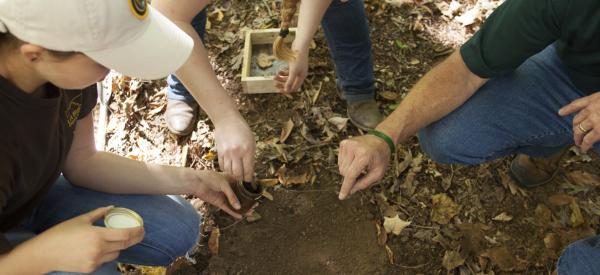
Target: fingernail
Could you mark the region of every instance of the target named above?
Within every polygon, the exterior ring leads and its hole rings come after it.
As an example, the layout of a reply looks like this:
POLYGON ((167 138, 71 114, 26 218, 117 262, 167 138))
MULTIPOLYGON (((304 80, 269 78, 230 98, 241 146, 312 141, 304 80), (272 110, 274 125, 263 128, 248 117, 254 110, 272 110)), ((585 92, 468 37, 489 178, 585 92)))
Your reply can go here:
POLYGON ((340 201, 341 200, 344 200, 346 196, 345 194, 340 193, 338 197, 340 201))
POLYGON ((239 210, 241 207, 240 203, 236 202, 235 204, 234 202, 234 208, 237 210, 239 210))

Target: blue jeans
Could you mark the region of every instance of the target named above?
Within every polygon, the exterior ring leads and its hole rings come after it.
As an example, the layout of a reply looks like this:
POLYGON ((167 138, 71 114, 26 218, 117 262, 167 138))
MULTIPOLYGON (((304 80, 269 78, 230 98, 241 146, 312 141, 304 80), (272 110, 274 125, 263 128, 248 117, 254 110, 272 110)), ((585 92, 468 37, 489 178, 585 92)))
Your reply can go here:
MULTIPOLYGON (((61 177, 31 215, 14 231, 4 234, 10 241, 16 243, 23 240, 24 233, 39 234, 57 224, 93 210, 97 208, 111 205, 129 208, 140 214, 144 220, 145 237, 142 242, 121 252, 118 262, 151 266, 166 266, 173 262, 177 257, 183 256, 196 245, 198 239, 201 219, 197 212, 186 200, 179 196, 121 195, 108 194, 94 191, 72 185, 65 178, 61 177)), ((120 274, 116 269, 116 262, 106 264, 92 274, 120 274)), ((103 220, 98 220, 95 225, 104 226, 103 220)), ((55 272, 51 274, 72 274, 55 272)), ((48 253, 58 253, 55 251, 48 251, 48 253)))
MULTIPOLYGON (((434 160, 441 163, 478 164, 513 154, 520 153, 536 157, 547 157, 574 143, 573 139, 572 122, 574 114, 564 117, 558 116, 558 109, 586 95, 575 87, 566 73, 564 67, 553 46, 550 46, 527 60, 513 72, 501 77, 491 79, 474 94, 468 101, 445 117, 423 129, 419 134, 421 148, 434 160)), ((600 151, 600 145, 598 142, 594 147, 596 151, 600 151)))
POLYGON ((337 84, 342 93, 342 97, 349 101, 355 101, 369 99, 373 99, 375 91, 374 84, 373 61, 369 29, 363 0, 353 0, 343 3, 339 0, 334 0, 326 12, 322 21, 322 26, 330 51, 333 60, 335 64, 337 84))
MULTIPOLYGON (((586 95, 573 85, 565 71, 564 67, 553 46, 549 47, 527 60, 513 72, 502 77, 492 79, 483 86, 463 105, 445 117, 422 130, 419 134, 421 148, 434 160, 441 163, 478 164, 513 154, 520 153, 536 157, 550 156, 566 146, 573 144, 572 120, 574 116, 562 117, 558 116, 558 110, 572 101, 586 95)), ((559 274, 600 274, 600 247, 598 243, 600 235, 573 244, 564 251, 558 263, 559 274)), ((594 149, 600 152, 600 144, 596 143, 594 149)))
MULTIPOLYGON (((167 77, 167 86, 168 84, 167 95, 168 99, 178 100, 188 102, 195 102, 195 100, 180 80, 173 74, 172 74, 167 77)), ((206 8, 205 8, 193 18, 191 24, 201 39, 203 42, 204 40, 206 26, 207 14, 206 8)))
MULTIPOLYGON (((373 62, 368 24, 365 13, 363 0, 353 0, 343 3, 339 0, 334 0, 326 12, 322 21, 322 26, 336 69, 337 84, 346 100, 354 101, 374 98, 374 85, 373 62)), ((168 79, 168 98, 190 102, 194 100, 182 83, 172 74, 168 79)), ((204 10, 193 19, 192 24, 202 39, 205 32, 206 11, 204 10)))

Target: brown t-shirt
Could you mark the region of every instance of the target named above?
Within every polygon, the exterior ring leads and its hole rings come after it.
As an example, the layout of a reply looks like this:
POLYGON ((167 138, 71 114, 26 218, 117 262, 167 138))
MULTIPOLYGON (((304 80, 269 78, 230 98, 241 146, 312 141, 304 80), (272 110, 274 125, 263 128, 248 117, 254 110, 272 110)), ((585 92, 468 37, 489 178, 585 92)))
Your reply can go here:
MULTIPOLYGON (((0 228, 0 232, 5 232, 19 224, 34 208, 58 178, 73 139, 73 134, 77 120, 89 114, 96 104, 97 96, 96 85, 92 86, 83 90, 61 90, 49 84, 45 86, 48 97, 41 97, 26 93, 22 91, 6 79, 0 76, 0 228)), ((0 233, 0 253, 7 252, 10 248, 5 237, 0 233)))

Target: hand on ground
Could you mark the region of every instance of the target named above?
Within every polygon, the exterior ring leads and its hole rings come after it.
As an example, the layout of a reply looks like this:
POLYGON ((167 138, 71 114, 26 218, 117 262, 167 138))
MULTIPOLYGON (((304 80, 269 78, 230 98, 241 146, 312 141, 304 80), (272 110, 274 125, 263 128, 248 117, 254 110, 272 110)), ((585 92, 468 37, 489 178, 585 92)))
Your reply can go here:
POLYGON ((242 219, 241 215, 235 212, 233 208, 238 209, 240 208, 240 203, 233 191, 230 184, 238 181, 236 179, 229 175, 207 170, 198 171, 198 184, 193 194, 202 200, 215 206, 237 219, 242 219))
POLYGON ((383 177, 391 156, 387 143, 378 137, 370 135, 365 135, 341 141, 338 159, 339 171, 343 177, 343 181, 339 196, 342 200, 356 192, 367 188, 383 177))

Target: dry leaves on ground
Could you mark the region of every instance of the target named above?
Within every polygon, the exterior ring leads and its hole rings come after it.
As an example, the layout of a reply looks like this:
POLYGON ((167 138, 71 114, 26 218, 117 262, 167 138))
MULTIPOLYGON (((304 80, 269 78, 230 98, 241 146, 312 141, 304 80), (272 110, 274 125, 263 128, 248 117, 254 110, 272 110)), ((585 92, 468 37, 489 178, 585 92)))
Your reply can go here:
POLYGON ((396 216, 390 218, 388 217, 384 217, 384 226, 386 233, 392 233, 399 236, 403 229, 410 225, 412 223, 409 221, 405 221, 401 219, 400 219, 398 215, 394 215, 396 216))
POLYGON ((448 224, 451 219, 459 213, 459 207, 450 197, 443 193, 432 196, 432 206, 431 217, 432 221, 436 222, 440 224, 448 224))

